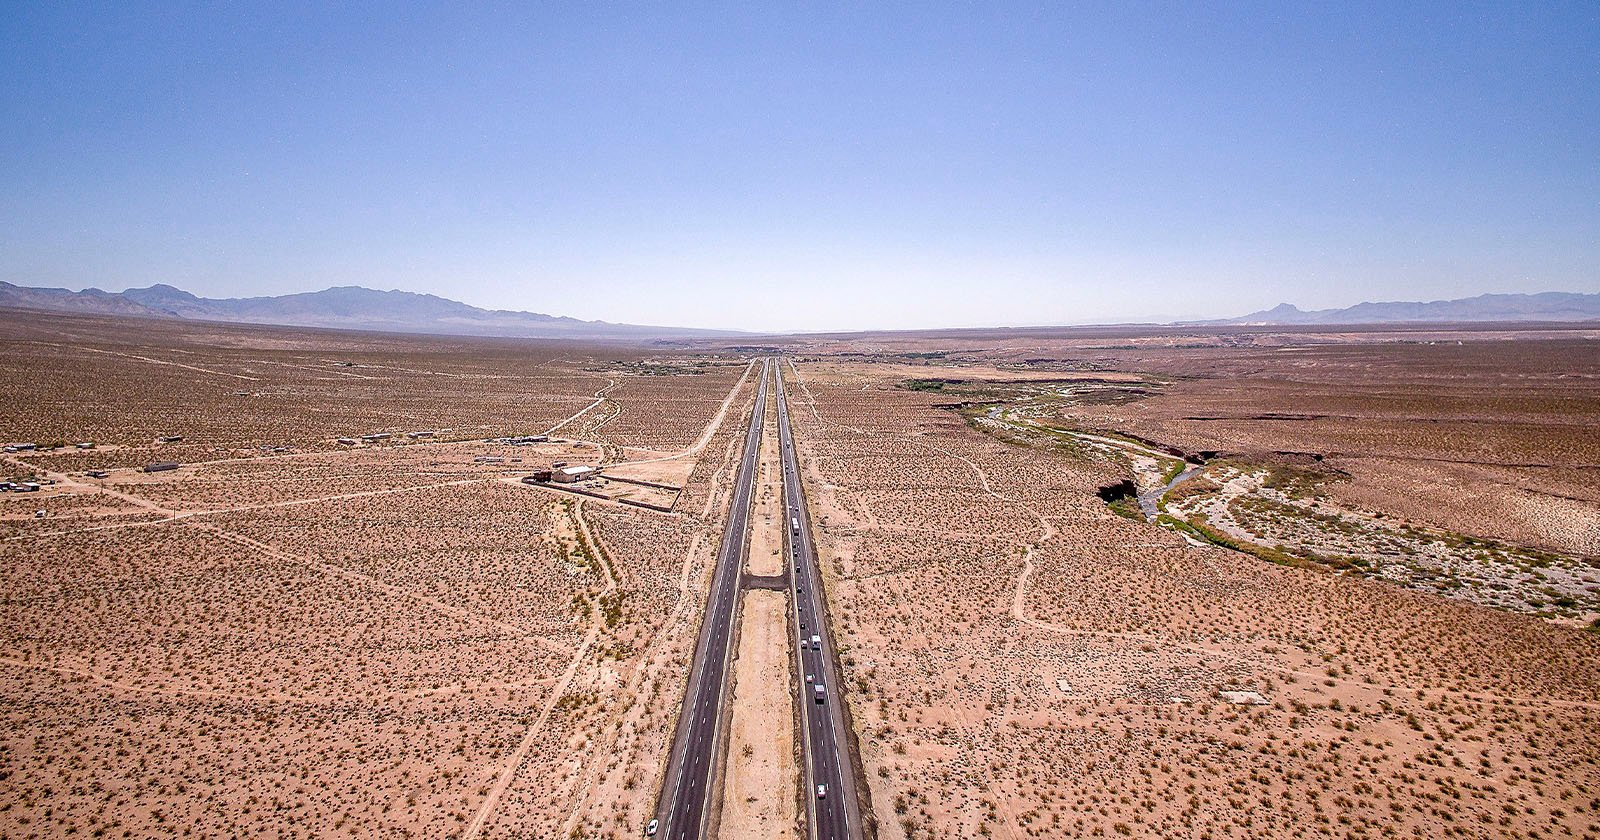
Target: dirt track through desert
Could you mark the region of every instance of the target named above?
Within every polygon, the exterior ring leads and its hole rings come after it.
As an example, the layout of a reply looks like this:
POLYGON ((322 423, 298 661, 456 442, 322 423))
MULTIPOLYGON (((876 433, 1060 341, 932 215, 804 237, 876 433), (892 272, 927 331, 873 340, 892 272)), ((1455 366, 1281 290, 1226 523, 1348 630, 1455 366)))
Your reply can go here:
MULTIPOLYGON (((1580 625, 1595 584, 1578 523, 1597 501, 1586 478, 1600 459, 1571 419, 1591 416, 1586 364, 1560 341, 1494 335, 1458 349, 1387 337, 1324 337, 1285 354, 1220 338, 1214 350, 1054 338, 946 353, 945 339, 869 349, 808 337, 783 359, 795 442, 850 720, 879 837, 1188 836, 1291 836, 1308 825, 1355 837, 1440 825, 1443 794, 1480 836, 1595 835, 1591 807, 1600 706, 1596 637, 1580 625), (1157 512, 1240 533, 1294 514, 1394 565, 1461 551, 1479 569, 1511 568, 1524 613, 1472 603, 1447 584, 1417 592, 1334 557, 1280 563, 1117 510, 1100 492, 1168 465, 1162 446, 1208 461, 1189 482, 1163 485, 1157 512), (1490 385, 1502 389, 1491 417, 1465 416, 1490 385)), ((7 439, 46 443, 3 455, 6 471, 41 487, 0 497, 0 550, 6 561, 0 692, 7 699, 0 821, 45 835, 92 824, 152 837, 174 824, 221 836, 250 836, 262 799, 246 780, 268 778, 287 824, 306 837, 368 827, 398 836, 636 837, 654 815, 734 477, 757 365, 723 353, 340 338, 215 325, 222 343, 161 323, 125 336, 105 321, 18 320, 0 381, 23 411, 7 439), (670 514, 521 481, 558 460, 673 488, 670 514), (151 805, 138 811, 117 804, 129 789, 151 805), (523 441, 553 427, 572 436, 523 441)), ((792 744, 791 685, 771 683, 773 590, 759 589, 743 615, 721 817, 730 831, 794 831, 796 798, 762 795, 792 744)), ((784 571, 782 539, 754 533, 749 570, 760 588, 784 571)), ((770 467, 756 491, 753 521, 782 532, 770 467)), ((1302 534, 1310 526, 1266 524, 1267 534, 1302 534)))

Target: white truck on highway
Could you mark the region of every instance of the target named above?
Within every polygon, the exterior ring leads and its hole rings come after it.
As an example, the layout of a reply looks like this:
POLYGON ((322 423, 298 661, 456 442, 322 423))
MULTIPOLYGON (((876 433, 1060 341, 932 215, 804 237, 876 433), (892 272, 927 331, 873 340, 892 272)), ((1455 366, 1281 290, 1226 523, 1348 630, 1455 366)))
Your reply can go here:
POLYGON ((799 533, 799 523, 797 517, 791 517, 791 523, 792 531, 797 534, 799 533))
POLYGON ((819 683, 814 686, 814 695, 816 703, 821 704, 825 702, 825 687, 819 683))
POLYGON ((820 650, 820 635, 814 634, 810 638, 810 646, 812 650, 820 650))

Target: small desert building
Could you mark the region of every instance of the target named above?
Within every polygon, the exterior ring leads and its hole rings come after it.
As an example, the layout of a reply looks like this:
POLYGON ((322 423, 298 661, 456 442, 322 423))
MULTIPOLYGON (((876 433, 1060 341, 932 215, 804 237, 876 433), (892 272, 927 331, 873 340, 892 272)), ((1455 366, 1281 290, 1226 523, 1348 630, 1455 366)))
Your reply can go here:
POLYGON ((165 462, 156 462, 148 464, 143 468, 143 472, 150 473, 175 470, 179 468, 178 462, 167 461, 165 462))
POLYGON ((563 467, 552 471, 554 481, 562 483, 572 483, 596 476, 600 472, 597 467, 583 465, 563 467))

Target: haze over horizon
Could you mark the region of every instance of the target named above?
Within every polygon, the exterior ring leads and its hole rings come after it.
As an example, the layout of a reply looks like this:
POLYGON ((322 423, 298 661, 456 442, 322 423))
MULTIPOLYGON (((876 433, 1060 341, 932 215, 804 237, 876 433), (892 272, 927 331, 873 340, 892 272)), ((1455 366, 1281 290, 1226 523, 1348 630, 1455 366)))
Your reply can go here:
POLYGON ((1442 3, 1319 10, 1240 5, 1224 11, 929 7, 845 11, 727 8, 692 13, 588 8, 511 10, 274 7, 260 10, 165 6, 158 11, 17 5, 0 22, 0 279, 30 285, 120 289, 166 282, 207 298, 276 295, 346 284, 429 293, 479 306, 632 323, 783 332, 1226 318, 1288 302, 1312 310, 1370 301, 1460 298, 1485 292, 1600 291, 1600 10, 1580 3, 1463 9, 1442 3))

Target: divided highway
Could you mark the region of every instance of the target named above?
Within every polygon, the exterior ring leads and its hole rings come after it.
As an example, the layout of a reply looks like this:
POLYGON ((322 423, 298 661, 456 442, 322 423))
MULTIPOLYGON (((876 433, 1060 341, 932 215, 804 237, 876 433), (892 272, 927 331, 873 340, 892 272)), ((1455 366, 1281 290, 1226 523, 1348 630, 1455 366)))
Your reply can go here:
POLYGON ((720 729, 733 633, 733 623, 747 551, 746 535, 767 402, 768 361, 764 366, 737 474, 731 505, 712 580, 711 592, 697 645, 658 808, 659 836, 675 840, 698 840, 705 836, 705 822, 719 792, 713 789, 716 766, 720 751, 720 729))
POLYGON ((785 519, 788 535, 793 602, 796 608, 793 627, 797 637, 796 653, 797 681, 807 695, 800 704, 802 741, 804 748, 808 836, 814 840, 854 840, 861 837, 860 811, 842 704, 842 688, 837 679, 841 672, 827 619, 820 567, 811 536, 810 522, 791 433, 781 366, 775 366, 779 436, 783 468, 785 519))
POLYGON ((657 836, 675 840, 704 840, 712 808, 718 799, 716 770, 724 745, 719 725, 723 717, 734 629, 748 549, 747 534, 761 446, 769 375, 776 386, 776 403, 783 482, 784 525, 789 569, 786 575, 794 608, 789 626, 793 640, 800 733, 804 757, 803 791, 809 840, 859 840, 862 836, 861 818, 838 677, 840 669, 826 615, 820 571, 791 433, 781 367, 766 359, 734 487, 734 491, 673 745, 657 808, 657 836))

